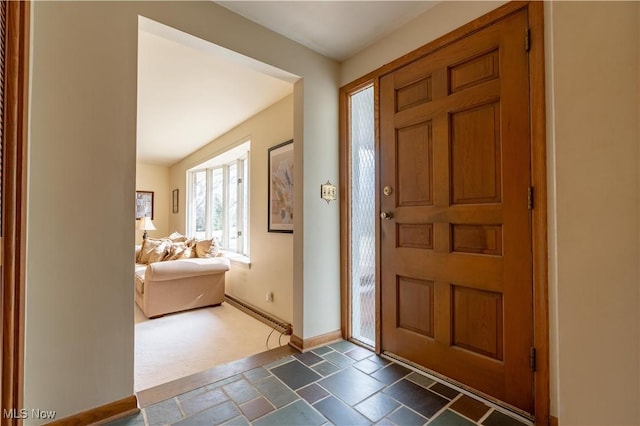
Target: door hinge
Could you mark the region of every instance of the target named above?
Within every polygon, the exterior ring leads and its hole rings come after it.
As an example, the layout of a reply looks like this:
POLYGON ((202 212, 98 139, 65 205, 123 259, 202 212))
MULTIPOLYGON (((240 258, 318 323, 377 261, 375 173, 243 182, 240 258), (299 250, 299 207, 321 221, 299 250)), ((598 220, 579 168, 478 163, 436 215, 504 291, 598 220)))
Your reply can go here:
POLYGON ((530 48, 530 30, 528 27, 525 31, 524 46, 526 52, 529 52, 530 48))
POLYGON ((536 349, 535 347, 531 347, 530 350, 530 364, 531 372, 535 372, 536 370, 536 349))
POLYGON ((527 203, 528 209, 531 210, 533 209, 533 194, 534 188, 530 186, 529 188, 528 186, 527 203))

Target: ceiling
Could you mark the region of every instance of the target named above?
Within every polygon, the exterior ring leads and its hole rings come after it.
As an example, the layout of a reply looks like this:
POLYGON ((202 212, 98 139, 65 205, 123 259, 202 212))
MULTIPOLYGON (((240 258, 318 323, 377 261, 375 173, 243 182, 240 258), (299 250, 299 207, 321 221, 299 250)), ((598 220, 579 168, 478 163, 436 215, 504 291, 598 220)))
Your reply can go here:
MULTIPOLYGON (((224 134, 249 118, 293 92, 293 83, 298 77, 150 20, 140 17, 138 60, 138 128, 137 160, 144 163, 169 166, 224 134)), ((224 1, 216 3, 255 22, 337 61, 342 61, 389 34, 437 3, 433 1, 224 1)))
POLYGON ((216 1, 216 3, 248 19, 268 28, 317 52, 341 62, 388 35, 435 5, 437 1, 216 1))

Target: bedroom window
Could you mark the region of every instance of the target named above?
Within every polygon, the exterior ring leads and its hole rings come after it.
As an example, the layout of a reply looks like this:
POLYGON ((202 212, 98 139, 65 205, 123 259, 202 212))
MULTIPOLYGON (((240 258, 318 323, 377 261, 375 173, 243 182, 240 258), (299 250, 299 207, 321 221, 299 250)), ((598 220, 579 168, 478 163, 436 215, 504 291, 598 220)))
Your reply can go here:
POLYGON ((187 217, 187 233, 201 239, 216 238, 223 249, 248 256, 249 252, 248 206, 249 200, 249 152, 250 142, 246 142, 191 169, 187 173, 188 184, 187 217))

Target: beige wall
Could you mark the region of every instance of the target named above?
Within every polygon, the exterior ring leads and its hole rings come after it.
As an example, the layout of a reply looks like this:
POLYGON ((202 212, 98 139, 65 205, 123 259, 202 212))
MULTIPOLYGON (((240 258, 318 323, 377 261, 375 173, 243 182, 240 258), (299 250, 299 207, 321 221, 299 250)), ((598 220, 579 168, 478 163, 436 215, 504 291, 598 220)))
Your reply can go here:
POLYGON ((553 115, 548 127, 548 137, 551 195, 555 196, 550 213, 553 219, 549 253, 555 267, 550 270, 550 294, 556 309, 552 332, 557 351, 555 384, 557 388, 556 412, 562 425, 640 425, 639 339, 640 335, 639 209, 639 89, 639 23, 640 3, 633 2, 553 2, 547 9, 546 23, 549 27, 547 45, 548 106, 553 115))
POLYGON ((294 87, 294 141, 296 151, 294 248, 292 318, 295 333, 303 339, 340 329, 339 256, 339 208, 336 202, 329 207, 319 198, 318 186, 327 180, 338 181, 338 64, 230 12, 212 2, 33 2, 31 70, 29 180, 27 235, 25 360, 24 407, 57 410, 59 418, 133 395, 133 308, 132 283, 134 234, 133 229, 136 160, 137 27, 139 14, 300 76, 294 87))
MULTIPOLYGON (((156 238, 166 236, 175 230, 169 226, 169 221, 172 207, 171 202, 171 192, 169 188, 169 167, 151 164, 146 164, 138 162, 136 165, 136 191, 154 191, 154 214, 153 223, 156 228, 156 231, 148 231, 149 236, 156 238)), ((141 244, 143 232, 135 230, 135 237, 136 244, 141 244)))
POLYGON ((344 85, 406 54, 492 10, 507 2, 504 1, 446 1, 440 3, 380 41, 370 46, 342 63, 341 70, 341 85, 344 85))
MULTIPOLYGON (((29 147, 25 322, 24 407, 15 408, 57 410, 59 418, 132 395, 133 388, 133 297, 131 275, 133 269, 136 132, 136 17, 130 23, 124 14, 112 11, 108 4, 96 4, 33 2, 29 147)), ((37 424, 31 418, 26 424, 37 424)))
MULTIPOLYGON (((234 262, 227 276, 226 293, 248 302, 284 320, 292 321, 293 295, 293 234, 267 233, 267 163, 267 152, 268 148, 293 138, 293 94, 273 105, 171 167, 171 188, 178 188, 181 194, 187 194, 186 183, 186 171, 191 168, 247 140, 251 141, 249 161, 250 167, 250 268, 234 262), (274 302, 267 302, 265 296, 270 291, 274 293, 274 302)), ((171 228, 184 233, 186 224, 186 205, 183 201, 179 214, 171 215, 171 228)))
MULTIPOLYGON (((551 2, 545 4, 545 36, 548 120, 549 268, 551 395, 551 412, 565 425, 640 425, 640 228, 639 83, 639 2, 551 2)), ((504 2, 443 2, 395 33, 343 63, 341 82, 345 84, 499 6, 504 2)))

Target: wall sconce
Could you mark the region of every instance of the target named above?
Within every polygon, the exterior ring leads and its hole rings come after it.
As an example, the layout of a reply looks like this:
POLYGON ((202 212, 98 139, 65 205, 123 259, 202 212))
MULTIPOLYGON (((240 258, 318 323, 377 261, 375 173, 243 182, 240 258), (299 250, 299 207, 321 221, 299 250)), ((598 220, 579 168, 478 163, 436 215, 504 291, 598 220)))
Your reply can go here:
POLYGON ((331 183, 332 182, 328 181, 326 183, 321 185, 321 198, 325 200, 328 204, 332 201, 336 200, 337 194, 337 189, 335 185, 331 184, 331 183))

